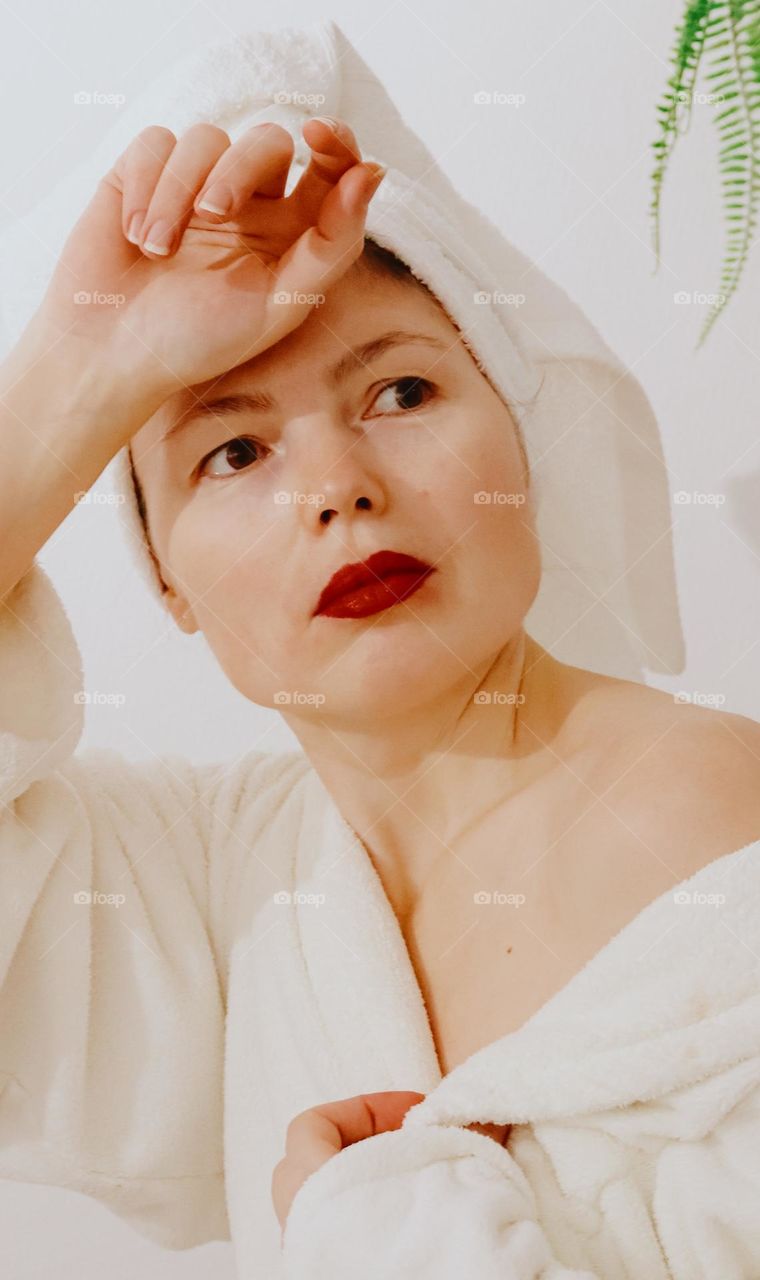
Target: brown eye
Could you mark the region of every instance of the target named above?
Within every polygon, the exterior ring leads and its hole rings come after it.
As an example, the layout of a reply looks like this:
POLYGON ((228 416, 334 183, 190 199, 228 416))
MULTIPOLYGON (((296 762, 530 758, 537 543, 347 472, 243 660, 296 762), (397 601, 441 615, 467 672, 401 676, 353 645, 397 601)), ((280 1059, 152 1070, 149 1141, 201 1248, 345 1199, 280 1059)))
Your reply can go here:
MULTIPOLYGON (((394 396, 405 401, 401 411, 412 412, 421 407, 434 393, 434 385, 424 378, 407 376, 392 381, 381 388, 374 400, 373 405, 387 392, 393 392, 394 396), (402 394, 399 398, 395 388, 400 388, 402 394)), ((393 412, 393 407, 388 411, 393 412)))
POLYGON ((251 437, 237 437, 226 442, 204 458, 199 465, 198 474, 214 475, 218 477, 223 477, 244 469, 259 460, 258 453, 262 446, 251 437), (227 472, 209 469, 209 464, 219 455, 223 455, 223 462, 227 462, 232 468, 232 472, 227 472))

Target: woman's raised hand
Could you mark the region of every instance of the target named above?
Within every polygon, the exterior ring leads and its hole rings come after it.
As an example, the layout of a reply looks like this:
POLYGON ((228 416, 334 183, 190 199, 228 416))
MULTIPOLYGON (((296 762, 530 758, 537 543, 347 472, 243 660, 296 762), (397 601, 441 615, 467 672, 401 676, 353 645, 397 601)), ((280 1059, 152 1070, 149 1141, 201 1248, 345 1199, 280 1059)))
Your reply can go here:
POLYGON ((275 123, 256 124, 232 144, 226 131, 207 123, 194 125, 178 139, 167 127, 150 126, 138 134, 99 183, 94 196, 68 237, 38 314, 55 334, 72 334, 104 359, 115 376, 143 380, 162 395, 217 376, 268 348, 298 326, 362 253, 367 206, 383 175, 377 166, 362 162, 353 133, 343 121, 334 127, 314 117, 303 124, 303 135, 312 152, 309 165, 288 197, 284 194, 295 145, 288 131, 275 123), (204 198, 220 212, 202 208, 204 198))

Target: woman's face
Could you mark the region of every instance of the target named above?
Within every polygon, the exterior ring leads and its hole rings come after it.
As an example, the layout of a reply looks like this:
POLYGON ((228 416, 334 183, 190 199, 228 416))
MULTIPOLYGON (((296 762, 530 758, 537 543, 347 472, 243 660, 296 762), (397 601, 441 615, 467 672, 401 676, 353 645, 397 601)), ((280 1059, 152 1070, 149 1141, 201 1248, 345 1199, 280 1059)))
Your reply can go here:
POLYGON ((172 614, 185 632, 201 630, 227 677, 246 698, 292 717, 304 716, 348 724, 412 709, 460 683, 464 690, 479 680, 504 644, 517 635, 540 584, 540 554, 518 437, 510 412, 474 363, 456 328, 427 292, 370 271, 361 262, 353 266, 298 328, 266 352, 218 378, 172 396, 130 442, 172 614), (435 567, 409 599, 364 618, 337 618, 313 613, 323 588, 337 569, 384 549, 407 553, 435 567), (244 393, 257 398, 247 406, 216 405, 212 413, 186 419, 182 429, 166 434, 189 407, 244 393), (395 339, 352 358, 351 352, 390 333, 395 339))

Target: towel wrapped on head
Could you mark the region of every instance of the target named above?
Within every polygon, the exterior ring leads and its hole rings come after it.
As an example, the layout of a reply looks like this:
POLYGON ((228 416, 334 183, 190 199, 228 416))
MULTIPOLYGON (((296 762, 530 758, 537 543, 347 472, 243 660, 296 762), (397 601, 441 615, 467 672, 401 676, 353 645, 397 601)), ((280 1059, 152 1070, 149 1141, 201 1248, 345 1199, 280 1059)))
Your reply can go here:
MULTIPOLYGON (((684 646, 674 574, 669 495, 659 429, 644 389, 609 348, 584 312, 454 186, 424 144, 407 125, 384 88, 334 21, 255 32, 182 59, 123 111, 98 148, 25 219, 5 233, 0 249, 3 284, 2 312, 6 348, 14 342, 41 299, 63 241, 98 181, 141 128, 158 122, 180 135, 198 121, 215 123, 234 140, 254 123, 275 120, 291 132, 295 145, 288 192, 310 160, 300 125, 312 114, 347 120, 357 136, 363 159, 381 162, 389 171, 367 210, 366 235, 401 259, 437 296, 521 430, 529 458, 543 562, 542 586, 524 623, 530 634, 560 660, 624 678, 642 679, 644 668, 673 675, 684 668, 684 646)), ((125 501, 116 510, 135 562, 154 599, 162 601, 162 586, 141 519, 127 447, 113 459, 112 482, 125 501)), ((490 166, 492 182, 508 181, 509 165, 499 157, 490 166)))

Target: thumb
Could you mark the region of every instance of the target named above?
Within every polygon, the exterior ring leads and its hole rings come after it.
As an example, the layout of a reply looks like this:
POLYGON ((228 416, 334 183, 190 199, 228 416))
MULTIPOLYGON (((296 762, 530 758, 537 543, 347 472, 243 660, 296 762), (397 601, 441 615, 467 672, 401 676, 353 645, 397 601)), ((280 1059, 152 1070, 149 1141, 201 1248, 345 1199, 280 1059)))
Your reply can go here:
POLYGON ((426 1096, 416 1091, 381 1091, 352 1097, 320 1105, 300 1114, 289 1126, 286 1141, 286 1155, 303 1157, 306 1150, 315 1166, 348 1146, 380 1133, 399 1128, 407 1111, 426 1096))
MULTIPOLYGON (((361 255, 364 249, 365 223, 367 207, 384 174, 377 175, 378 165, 363 163, 348 169, 322 202, 315 225, 309 226, 280 258, 271 287, 272 293, 302 295, 304 299, 321 297, 331 285, 337 282, 361 255)), ((294 297, 288 324, 294 328, 304 320, 315 304, 314 300, 297 303, 294 297)))

